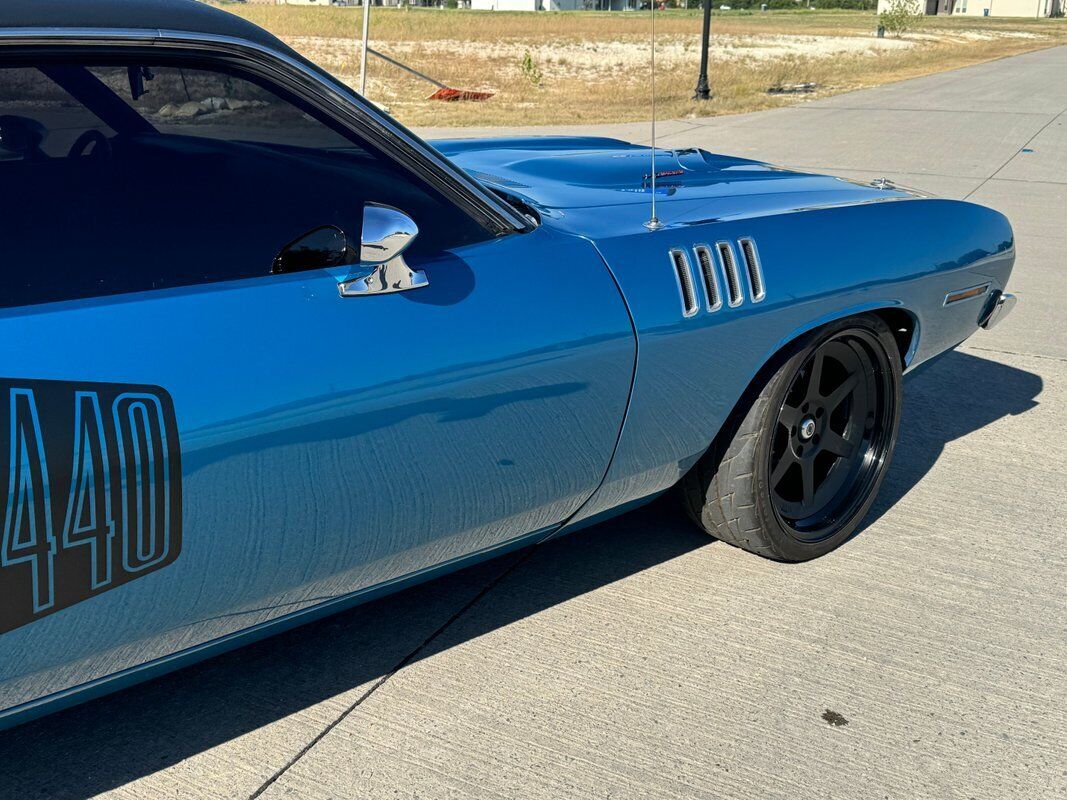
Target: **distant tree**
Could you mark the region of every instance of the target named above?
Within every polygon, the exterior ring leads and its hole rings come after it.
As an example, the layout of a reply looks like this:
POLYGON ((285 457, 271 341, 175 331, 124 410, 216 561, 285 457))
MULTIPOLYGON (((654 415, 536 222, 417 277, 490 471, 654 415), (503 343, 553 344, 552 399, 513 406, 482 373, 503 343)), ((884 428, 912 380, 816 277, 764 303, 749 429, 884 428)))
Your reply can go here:
POLYGON ((900 37, 919 26, 925 17, 919 9, 916 0, 890 0, 887 9, 879 14, 879 23, 892 35, 900 37))
POLYGON ((543 79, 543 75, 541 71, 534 61, 528 49, 524 55, 521 65, 521 73, 535 86, 540 86, 543 79))

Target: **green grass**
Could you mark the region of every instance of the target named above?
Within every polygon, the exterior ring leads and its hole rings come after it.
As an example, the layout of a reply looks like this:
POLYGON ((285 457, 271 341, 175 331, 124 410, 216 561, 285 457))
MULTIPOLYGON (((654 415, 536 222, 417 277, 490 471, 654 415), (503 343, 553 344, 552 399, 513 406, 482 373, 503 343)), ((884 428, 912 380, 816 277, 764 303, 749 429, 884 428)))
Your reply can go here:
MULTIPOLYGON (((370 59, 368 95, 409 125, 464 126, 585 123, 640 120, 648 117, 648 61, 650 20, 648 12, 499 12, 373 7, 371 37, 375 47, 451 86, 492 90, 495 97, 483 103, 443 103, 426 100, 434 88, 377 59, 370 59)), ((777 83, 816 82, 823 96, 978 63, 1067 42, 1067 23, 1063 20, 943 17, 928 18, 902 41, 876 41, 877 16, 872 12, 838 10, 734 11, 714 13, 710 73, 715 99, 701 104, 691 99, 697 76, 701 14, 697 9, 657 12, 657 102, 663 118, 735 113, 802 102, 813 95, 769 95, 766 90, 777 83), (819 50, 828 44, 855 49, 827 54, 819 50)), ((227 5, 227 9, 263 26, 354 86, 358 78, 361 8, 256 5, 227 5)))

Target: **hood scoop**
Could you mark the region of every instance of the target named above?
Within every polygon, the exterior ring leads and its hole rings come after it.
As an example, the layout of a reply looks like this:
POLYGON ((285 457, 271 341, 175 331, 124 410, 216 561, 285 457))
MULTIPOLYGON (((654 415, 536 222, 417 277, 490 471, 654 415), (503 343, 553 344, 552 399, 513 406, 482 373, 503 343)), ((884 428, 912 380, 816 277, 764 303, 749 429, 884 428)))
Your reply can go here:
MULTIPOLYGON (((591 137, 527 137, 490 139, 437 141, 434 146, 474 177, 489 186, 522 195, 528 202, 542 209, 575 209, 647 204, 653 191, 649 148, 611 139, 591 137)), ((837 178, 800 173, 741 158, 713 154, 698 148, 655 151, 655 189, 657 201, 693 201, 697 203, 719 200, 734 208, 771 196, 797 198, 773 203, 776 207, 800 205, 798 195, 817 195, 823 200, 833 194, 832 202, 854 202, 898 193, 837 178)))

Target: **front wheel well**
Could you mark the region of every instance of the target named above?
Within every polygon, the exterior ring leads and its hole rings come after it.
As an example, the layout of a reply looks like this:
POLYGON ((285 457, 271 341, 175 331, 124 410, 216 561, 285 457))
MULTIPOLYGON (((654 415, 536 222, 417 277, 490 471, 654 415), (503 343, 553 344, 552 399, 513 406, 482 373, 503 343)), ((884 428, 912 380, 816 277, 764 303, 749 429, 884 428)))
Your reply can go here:
POLYGON ((909 353, 911 352, 917 328, 917 320, 910 312, 898 307, 876 309, 870 312, 881 319, 889 328, 896 343, 902 369, 907 367, 909 353))
MULTIPOLYGON (((799 335, 779 348, 760 368, 734 406, 709 446, 698 462, 712 461, 710 467, 705 463, 705 468, 715 470, 727 444, 731 441, 750 405, 759 394, 765 384, 781 365, 785 363, 808 338, 834 322, 830 322, 799 335)), ((917 319, 909 312, 899 307, 886 307, 863 312, 855 316, 869 315, 877 318, 888 327, 896 344, 902 371, 907 367, 908 355, 911 350, 918 327, 917 319)))
POLYGON ((719 442, 713 460, 702 460, 683 479, 681 488, 686 509, 701 528, 718 539, 769 558, 782 561, 801 561, 822 555, 851 537, 872 505, 890 462, 900 420, 901 368, 894 353, 900 348, 889 325, 878 315, 867 313, 844 318, 820 327, 788 348, 788 355, 762 385, 727 442, 719 442))

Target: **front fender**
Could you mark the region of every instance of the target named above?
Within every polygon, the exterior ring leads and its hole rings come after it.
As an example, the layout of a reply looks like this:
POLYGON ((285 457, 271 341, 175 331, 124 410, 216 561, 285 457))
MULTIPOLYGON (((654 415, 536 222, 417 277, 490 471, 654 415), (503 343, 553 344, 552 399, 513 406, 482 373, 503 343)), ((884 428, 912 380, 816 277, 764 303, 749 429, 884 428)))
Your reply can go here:
MULTIPOLYGON (((986 304, 980 298, 946 306, 946 294, 976 284, 989 284, 986 296, 1005 286, 1014 260, 1014 239, 1009 223, 1000 213, 970 203, 932 199, 910 199, 673 226, 651 233, 643 230, 595 241, 631 308, 638 337, 638 357, 634 388, 620 444, 604 485, 579 514, 582 518, 660 491, 676 482, 705 451, 759 370, 786 344, 824 324, 857 313, 889 308, 905 310, 916 322, 906 361, 909 368, 954 346, 976 330, 986 304), (747 237, 756 242, 765 284, 765 299, 754 303, 747 293, 741 305, 709 311, 703 302, 695 315, 685 317, 669 250, 682 249, 694 266, 693 246, 700 243, 731 242, 747 237)), ((692 269, 693 281, 699 286, 700 270, 692 269)))

